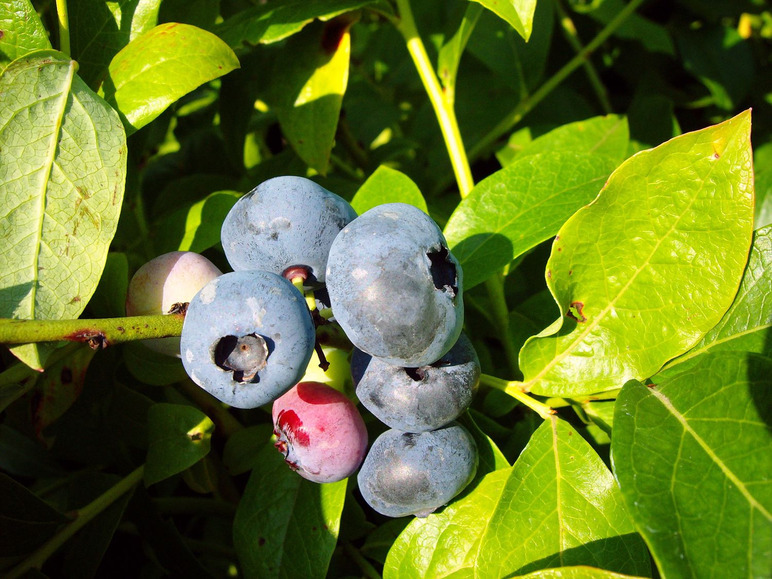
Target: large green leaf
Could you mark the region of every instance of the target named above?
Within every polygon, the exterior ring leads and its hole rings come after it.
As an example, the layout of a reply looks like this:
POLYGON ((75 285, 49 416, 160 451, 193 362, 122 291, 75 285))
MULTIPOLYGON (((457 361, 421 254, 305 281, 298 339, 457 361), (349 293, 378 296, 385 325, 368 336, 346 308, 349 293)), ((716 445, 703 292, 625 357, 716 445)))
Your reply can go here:
POLYGON ((161 0, 122 0, 107 2, 103 0, 79 0, 69 3, 69 19, 71 34, 71 51, 73 56, 79 63, 79 74, 90 86, 95 87, 100 83, 112 58, 132 40, 156 26, 161 0))
POLYGON ((531 33, 533 22, 533 15, 537 4, 536 0, 471 0, 481 4, 488 9, 507 22, 527 41, 531 33))
POLYGON ((46 32, 37 13, 29 0, 4 0, 0 5, 0 68, 12 61, 33 51, 51 48, 46 32))
POLYGON ((525 388, 539 394, 570 397, 619 388, 631 378, 644 379, 654 374, 666 361, 687 351, 721 319, 735 297, 747 259, 753 231, 753 177, 750 141, 750 111, 723 123, 678 137, 658 147, 632 156, 614 172, 596 200, 567 220, 556 238, 547 265, 547 281, 563 316, 539 335, 530 339, 519 353, 525 388))
POLYGON ((623 388, 617 400, 611 451, 614 471, 638 528, 646 540, 663 575, 670 577, 764 577, 772 568, 772 438, 769 431, 770 422, 772 361, 756 354, 721 352, 700 357, 698 365, 649 387, 632 380, 623 388))
POLYGON ((245 45, 268 44, 276 42, 295 34, 316 18, 325 21, 344 13, 355 10, 371 3, 375 0, 329 0, 325 2, 309 2, 305 0, 285 0, 280 2, 264 3, 240 11, 223 22, 217 29, 218 35, 235 49, 245 45))
POLYGON ((758 228, 772 224, 772 141, 754 148, 755 183, 756 199, 756 214, 755 227, 758 228))
POLYGON ((424 198, 419 188, 408 176, 401 172, 381 164, 376 170, 365 182, 356 193, 351 202, 352 206, 359 215, 380 204, 397 202, 411 204, 428 214, 428 209, 424 198))
POLYGON ((114 56, 109 65, 108 74, 99 91, 121 114, 128 132, 133 132, 152 121, 170 105, 192 90, 239 67, 239 62, 232 50, 215 35, 191 25, 175 23, 167 23, 158 26, 133 40, 114 56))
POLYGON ((719 322, 687 353, 667 366, 672 367, 680 363, 710 351, 731 350, 762 353, 768 355, 772 352, 769 336, 772 325, 772 225, 755 232, 750 255, 739 289, 730 308, 719 322))
POLYGON ((463 267, 465 290, 479 284, 523 253, 556 234, 561 225, 576 211, 594 199, 617 164, 613 159, 604 156, 566 151, 554 151, 535 154, 519 159, 480 182, 457 207, 444 230, 450 249, 463 267))
MULTIPOLYGON (((0 78, 0 94, 4 95, 0 112, 0 236, 3 240, 0 256, 0 316, 29 319, 78 318, 97 286, 117 224, 123 198, 126 170, 126 138, 117 114, 76 75, 76 63, 60 53, 53 51, 38 51, 18 59, 7 67, 0 78)), ((43 364, 35 346, 16 348, 16 352, 26 363, 39 368, 43 364)))
POLYGON ((523 579, 633 579, 633 576, 621 574, 586 566, 575 566, 571 567, 565 567, 541 570, 519 576, 517 576, 523 579))
POLYGON ((649 571, 649 558, 644 543, 636 533, 611 473, 589 444, 566 422, 553 418, 541 424, 513 467, 497 470, 485 476, 475 488, 440 512, 411 522, 392 547, 384 569, 384 577, 504 577, 552 567, 575 565, 590 565, 615 571, 647 575, 649 571))
POLYGON ((233 540, 245 578, 268 579, 278 577, 324 578, 337 540, 348 479, 333 483, 318 484, 303 479, 286 465, 281 454, 270 444, 264 446, 256 460, 256 464, 239 505, 233 527, 233 540))
POLYGON ((300 158, 321 174, 325 174, 334 142, 343 97, 348 81, 350 49, 350 36, 348 29, 353 22, 344 16, 323 25, 313 26, 288 41, 287 45, 277 56, 274 65, 270 90, 266 98, 269 105, 276 113, 283 132, 300 158))
POLYGON ((181 472, 195 464, 208 454, 214 423, 196 407, 178 404, 158 403, 150 407, 148 414, 148 451, 144 474, 144 482, 148 486, 181 472))

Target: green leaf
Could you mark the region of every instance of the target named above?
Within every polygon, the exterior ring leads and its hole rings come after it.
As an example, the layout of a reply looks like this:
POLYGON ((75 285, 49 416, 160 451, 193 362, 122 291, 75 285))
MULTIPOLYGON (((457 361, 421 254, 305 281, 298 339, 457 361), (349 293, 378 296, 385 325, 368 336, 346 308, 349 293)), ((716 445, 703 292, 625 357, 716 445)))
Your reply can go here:
POLYGON ((372 3, 374 0, 328 0, 323 3, 304 0, 287 0, 277 3, 265 3, 240 11, 223 22, 217 29, 217 34, 234 49, 247 45, 268 44, 280 41, 298 32, 315 19, 326 21, 344 13, 358 9, 372 3))
POLYGON ((164 386, 173 384, 187 379, 187 375, 179 357, 169 355, 150 349, 142 340, 127 343, 122 346, 123 360, 129 373, 136 379, 144 384, 156 386, 164 386))
POLYGON ((419 188, 408 176, 401 172, 384 165, 380 165, 358 190, 351 202, 352 206, 359 215, 380 204, 399 202, 413 205, 428 214, 428 208, 424 198, 419 188))
POLYGON ((481 4, 486 8, 494 13, 510 25, 527 41, 531 34, 533 22, 533 15, 537 4, 536 0, 471 0, 481 4))
POLYGON ((634 530, 612 475, 588 443, 565 422, 554 418, 542 423, 513 467, 497 470, 485 476, 476 487, 438 513, 411 522, 395 543, 386 562, 383 577, 504 577, 554 566, 591 565, 622 572, 649 574, 649 559, 645 546, 634 530))
POLYGON ((260 452, 271 438, 273 425, 269 422, 237 430, 228 437, 223 453, 223 463, 233 476, 247 472, 255 468, 262 468, 259 462, 260 452))
POLYGON ((567 567, 548 569, 533 572, 526 575, 516 576, 523 579, 635 579, 630 575, 621 574, 586 566, 576 566, 572 567, 567 567))
POLYGON ((0 534, 4 539, 0 544, 0 557, 4 558, 26 554, 50 537, 68 518, 10 477, 0 472, 0 495, 3 499, 0 503, 0 534))
POLYGON ((730 350, 761 353, 768 355, 772 352, 772 345, 769 339, 769 331, 772 324, 772 226, 755 231, 750 256, 739 289, 731 306, 722 318, 688 353, 669 364, 668 368, 705 353, 721 350, 730 350))
POLYGON ((172 251, 191 251, 200 253, 220 243, 220 236, 222 224, 227 214, 242 194, 231 191, 219 191, 210 194, 204 199, 188 207, 177 210, 161 220, 156 229, 157 233, 156 245, 161 252, 172 251))
MULTIPOLYGON (((4 240, 0 255, 0 316, 29 319, 78 318, 96 288, 116 229, 124 193, 127 154, 124 130, 116 113, 75 75, 76 63, 56 51, 38 51, 17 60, 7 67, 0 78, 0 90, 4 104, 0 110, 0 236, 4 240)), ((35 346, 16 352, 30 365, 42 368, 42 361, 35 346)))
POLYGON ((29 0, 4 0, 0 5, 0 58, 0 70, 6 64, 36 50, 50 49, 51 45, 39 16, 29 0))
POLYGON ((110 63, 107 77, 99 90, 119 112, 129 133, 136 131, 158 117, 167 107, 192 90, 239 67, 238 60, 232 50, 215 35, 191 25, 175 23, 167 23, 158 26, 135 39, 117 53, 110 63))
POLYGON ((563 223, 577 210, 594 199, 617 163, 612 159, 603 156, 561 151, 534 154, 518 160, 480 182, 458 206, 447 223, 444 232, 451 251, 459 261, 464 271, 464 287, 468 289, 482 282, 517 257, 555 234, 563 223))
MULTIPOLYGON (((675 51, 671 37, 666 28, 633 12, 615 32, 615 36, 620 38, 638 41, 650 52, 674 55, 675 51)), ((571 0, 575 10, 583 12, 604 25, 608 25, 625 7, 625 3, 621 0, 601 0, 597 2, 586 3, 582 0, 578 1, 571 0), (588 3, 591 9, 584 8, 588 3)))
POLYGON ((150 407, 148 414, 148 438, 149 444, 144 474, 144 483, 148 486, 181 472, 190 467, 207 455, 210 449, 210 440, 214 425, 208 417, 195 407, 175 404, 157 403, 150 407))
POLYGON ((446 90, 452 93, 455 89, 458 67, 468 41, 482 12, 481 4, 469 3, 462 18, 461 22, 453 35, 441 48, 438 55, 438 62, 437 66, 438 76, 446 90))
POLYGON ((723 352, 700 357, 698 365, 649 387, 632 380, 622 390, 617 400, 611 451, 614 471, 637 526, 647 542, 663 576, 763 577, 772 569, 772 483, 772 438, 768 430, 772 405, 769 377, 772 373, 772 361, 759 355, 734 352, 723 352))
POLYGON ((299 157, 311 167, 325 175, 334 141, 343 97, 348 81, 350 49, 350 35, 347 28, 354 22, 345 16, 323 25, 314 26, 288 41, 286 46, 275 58, 270 89, 266 99, 270 107, 275 111, 284 134, 299 157))
POLYGON ((337 540, 347 483, 347 479, 334 483, 318 484, 305 480, 287 466, 281 454, 270 444, 264 446, 258 455, 257 466, 253 471, 237 511, 233 527, 233 540, 245 577, 265 579, 280 577, 324 578, 337 540))
POLYGON ((125 253, 117 252, 110 252, 107 256, 102 276, 93 296, 88 305, 89 313, 95 318, 123 317, 126 313, 125 306, 127 290, 129 281, 129 271, 128 259, 125 253))
POLYGON ((632 378, 642 379, 653 375, 666 361, 687 351, 722 318, 737 291, 748 256, 753 224, 752 158, 749 139, 751 114, 747 111, 726 122, 675 138, 657 148, 634 155, 614 172, 596 200, 567 220, 556 238, 547 265, 547 283, 564 316, 526 343, 519 356, 525 380, 524 388, 540 395, 571 397, 616 389, 632 378))
POLYGON ((98 87, 106 74, 108 66, 113 57, 132 40, 157 25, 160 0, 121 0, 110 2, 103 0, 79 0, 69 3, 68 13, 71 35, 71 52, 73 57, 79 64, 79 74, 84 81, 92 87, 98 87))
POLYGON ((756 215, 755 226, 757 229, 772 224, 772 142, 755 147, 754 154, 755 180, 756 204, 756 215))
POLYGON ((605 115, 563 125, 536 139, 524 147, 516 158, 520 159, 530 155, 552 151, 570 151, 592 155, 600 155, 608 157, 619 163, 626 159, 629 142, 629 132, 627 118, 617 115, 605 115))

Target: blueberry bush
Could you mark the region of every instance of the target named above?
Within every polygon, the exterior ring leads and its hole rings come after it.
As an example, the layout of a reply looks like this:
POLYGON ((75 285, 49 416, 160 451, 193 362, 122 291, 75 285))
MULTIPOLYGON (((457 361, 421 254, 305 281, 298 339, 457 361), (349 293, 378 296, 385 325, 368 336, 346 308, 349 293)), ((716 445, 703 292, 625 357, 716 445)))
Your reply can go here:
POLYGON ((0 573, 5 577, 555 577, 768 577, 772 568, 772 267, 772 12, 764 0, 330 0, 316 3, 299 0, 4 0, 0 5, 0 443, 0 573), (270 220, 227 218, 247 193, 278 176, 329 196, 306 201, 276 187, 270 220), (180 275, 143 283, 143 264, 167 255, 153 271, 171 271, 172 251, 202 255, 214 282, 180 275), (291 256, 271 273, 238 270, 227 254, 235 246, 253 256, 276 242, 291 256), (368 230, 358 216, 396 215, 350 244, 340 231, 368 230), (401 337, 418 330, 436 339, 428 363, 417 345, 401 337), (380 333, 389 334, 385 361, 368 348, 380 333), (272 401, 299 382, 284 398, 272 419, 272 401), (408 430, 392 431, 373 412, 408 430), (431 237, 416 259, 407 251, 431 237), (368 282, 373 263, 384 276, 368 282), (461 334, 463 356, 450 349, 461 334), (213 389, 203 373, 224 381, 213 389))

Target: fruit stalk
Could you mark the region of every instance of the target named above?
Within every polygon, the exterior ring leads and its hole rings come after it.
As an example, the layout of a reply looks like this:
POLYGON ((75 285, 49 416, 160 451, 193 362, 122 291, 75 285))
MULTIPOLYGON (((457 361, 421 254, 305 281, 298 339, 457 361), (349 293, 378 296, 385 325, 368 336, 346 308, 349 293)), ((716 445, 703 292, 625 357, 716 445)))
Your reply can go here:
POLYGON ((511 396, 524 405, 530 408, 546 420, 556 413, 554 409, 536 400, 521 390, 519 384, 522 383, 515 381, 509 381, 485 374, 481 374, 480 379, 480 383, 500 390, 511 396))

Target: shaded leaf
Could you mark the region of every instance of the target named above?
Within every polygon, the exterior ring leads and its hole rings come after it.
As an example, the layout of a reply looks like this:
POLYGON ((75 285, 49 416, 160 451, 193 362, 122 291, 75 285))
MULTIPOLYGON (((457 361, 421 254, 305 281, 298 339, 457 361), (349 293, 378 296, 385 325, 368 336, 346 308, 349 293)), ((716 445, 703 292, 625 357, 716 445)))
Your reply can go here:
POLYGON ((463 17, 456 31, 450 39, 444 43, 439 52, 437 66, 438 76, 446 90, 446 98, 449 91, 454 91, 456 82, 458 67, 468 41, 482 12, 481 4, 471 3, 467 7, 463 17))
POLYGON ((103 273, 96 290, 88 305, 88 309, 92 316, 98 318, 121 317, 125 315, 125 303, 129 280, 128 269, 128 259, 125 253, 119 252, 109 252, 107 257, 103 273))
POLYGON ((756 204, 756 213, 755 226, 757 229, 772 224, 772 142, 755 147, 754 154, 755 180, 756 204))
POLYGON ((366 211, 378 205, 397 202, 413 205, 428 214, 428 208, 421 192, 418 187, 408 176, 401 172, 381 164, 372 174, 359 189, 350 203, 355 210, 360 215, 366 211))
POLYGON ((533 22, 533 17, 536 6, 536 0, 472 0, 481 4, 486 8, 494 13, 510 25, 527 41, 531 33, 533 22))
POLYGON ((102 0, 80 0, 69 3, 68 16, 71 34, 71 54, 79 64, 79 74, 83 80, 93 88, 98 87, 106 74, 108 66, 113 57, 132 40, 157 25, 160 0, 121 0, 110 2, 102 0))
MULTIPOLYGON (((0 316, 30 319, 78 318, 96 288, 118 220, 124 192, 126 169, 126 144, 124 132, 117 114, 75 75, 76 63, 56 51, 38 51, 17 60, 7 67, 0 78, 0 89, 4 104, 0 109, 0 224, 0 236, 4 241, 0 256, 0 316)), ((17 351, 27 364, 40 369, 42 362, 35 345, 17 351)))
POLYGON ((0 69, 8 63, 33 51, 38 50, 50 49, 51 45, 48 39, 47 34, 35 9, 29 0, 4 0, 0 5, 0 58, 0 69))
POLYGON ((372 3, 375 0, 329 0, 323 3, 311 2, 304 0, 290 0, 278 3, 265 3, 240 11, 223 22, 217 29, 217 34, 235 49, 245 45, 268 44, 273 43, 293 35, 315 19, 326 21, 344 13, 355 10, 372 3))
POLYGON ((635 522, 648 544, 663 576, 765 576, 772 567, 772 483, 772 439, 769 430, 772 401, 769 378, 772 374, 772 361, 761 356, 736 352, 724 352, 700 357, 696 365, 649 388, 635 381, 626 384, 617 400, 611 451, 615 474, 635 522))
POLYGON ((120 113, 128 133, 132 133, 158 117, 167 107, 192 90, 239 67, 238 60, 230 48, 215 35, 191 25, 175 23, 166 23, 156 27, 132 41, 114 56, 109 65, 107 76, 99 91, 120 113))
POLYGON ((185 470, 207 455, 210 449, 211 434, 214 428, 212 421, 198 409, 192 406, 162 403, 157 403, 150 407, 148 414, 148 438, 149 444, 144 474, 145 485, 148 486, 185 470))
POLYGON ((559 151, 532 155, 519 159, 480 182, 458 206, 447 223, 444 232, 450 248, 463 267, 465 290, 475 286, 528 250, 554 235, 563 224, 574 212, 594 199, 616 165, 612 159, 597 155, 559 151))
POLYGON ((299 157, 318 172, 325 175, 333 145, 343 97, 348 81, 350 49, 350 36, 348 28, 354 21, 344 16, 325 24, 312 27, 288 41, 287 45, 277 56, 274 62, 271 87, 266 99, 270 107, 275 111, 284 134, 299 157))
MULTIPOLYGON (((674 54, 675 50, 670 36, 664 27, 633 12, 614 33, 616 37, 639 41, 647 50, 655 53, 674 54)), ((580 10, 606 26, 611 21, 625 8, 625 3, 621 0, 604 0, 597 2, 586 3, 571 1, 577 11, 585 6, 591 9, 580 10)))
POLYGON ((287 466, 281 454, 269 443, 260 451, 257 462, 260 466, 253 471, 237 511, 233 527, 234 544, 246 578, 301 577, 310 579, 325 577, 331 556, 336 544, 348 480, 333 483, 319 484, 305 480, 287 466))
POLYGON ((8 557, 20 555, 30 552, 50 537, 61 525, 69 520, 66 516, 49 505, 26 488, 4 473, 0 473, 0 495, 3 499, 0 503, 0 557, 8 557))
POLYGON ((555 239, 547 266, 547 282, 564 316, 528 341, 519 354, 526 388, 543 395, 569 397, 616 389, 632 378, 645 378, 654 374, 666 361, 685 352, 719 321, 729 307, 739 285, 750 247, 753 215, 752 161, 749 138, 751 113, 745 112, 726 122, 675 138, 656 148, 633 156, 613 173, 598 198, 566 222, 555 239))
POLYGON ((141 341, 134 341, 122 345, 123 360, 129 373, 135 378, 144 384, 159 386, 170 385, 188 379, 187 375, 179 357, 164 354, 149 348, 141 341))

